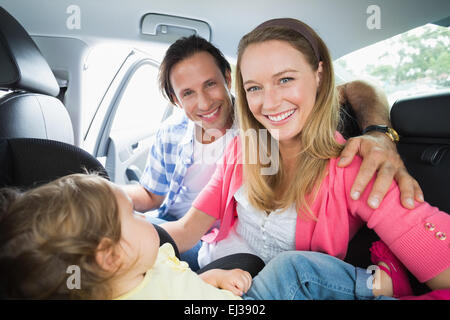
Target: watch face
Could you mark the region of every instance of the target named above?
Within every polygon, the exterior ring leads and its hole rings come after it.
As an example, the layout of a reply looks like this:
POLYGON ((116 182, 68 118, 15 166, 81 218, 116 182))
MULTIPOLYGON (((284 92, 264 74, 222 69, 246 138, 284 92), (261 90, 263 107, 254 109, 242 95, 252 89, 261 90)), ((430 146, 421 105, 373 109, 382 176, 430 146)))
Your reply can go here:
POLYGON ((399 136, 397 132, 392 128, 388 128, 388 131, 390 135, 391 135, 394 142, 398 142, 399 140, 399 136))

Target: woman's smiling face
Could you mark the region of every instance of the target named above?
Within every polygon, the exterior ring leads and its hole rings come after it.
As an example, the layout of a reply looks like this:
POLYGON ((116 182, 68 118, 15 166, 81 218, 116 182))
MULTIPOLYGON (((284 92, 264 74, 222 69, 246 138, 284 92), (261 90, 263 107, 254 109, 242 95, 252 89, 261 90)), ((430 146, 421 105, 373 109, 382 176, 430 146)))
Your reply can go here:
POLYGON ((301 132, 304 125, 315 104, 317 90, 319 86, 322 67, 322 62, 316 72, 310 66, 302 53, 287 42, 278 40, 269 40, 263 42, 250 44, 243 53, 240 66, 243 84, 249 108, 256 119, 271 132, 272 136, 282 143, 289 143, 296 139, 301 132))

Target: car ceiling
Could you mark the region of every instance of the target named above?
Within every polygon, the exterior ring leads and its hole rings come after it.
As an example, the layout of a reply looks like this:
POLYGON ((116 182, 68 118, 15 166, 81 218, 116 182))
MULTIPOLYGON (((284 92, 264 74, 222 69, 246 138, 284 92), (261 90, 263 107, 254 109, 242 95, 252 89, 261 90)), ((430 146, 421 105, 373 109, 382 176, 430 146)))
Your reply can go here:
POLYGON ((143 16, 148 13, 157 13, 191 18, 208 22, 212 32, 211 41, 219 47, 228 57, 233 58, 240 38, 258 24, 270 18, 283 17, 297 18, 311 25, 323 38, 328 45, 334 59, 360 48, 429 22, 435 22, 450 16, 450 0, 379 0, 375 2, 371 0, 273 0, 269 1, 257 0, 189 0, 37 0, 0 0, 0 4, 21 22, 27 31, 34 36, 52 36, 77 38, 89 44, 108 39, 118 39, 127 41, 144 43, 153 40, 151 36, 140 34, 140 23, 143 16), (67 9, 72 4, 79 5, 81 16, 81 28, 77 30, 70 30, 66 27, 67 9), (372 30, 367 27, 366 21, 370 15, 366 12, 369 5, 377 4, 380 9, 381 28, 372 30))

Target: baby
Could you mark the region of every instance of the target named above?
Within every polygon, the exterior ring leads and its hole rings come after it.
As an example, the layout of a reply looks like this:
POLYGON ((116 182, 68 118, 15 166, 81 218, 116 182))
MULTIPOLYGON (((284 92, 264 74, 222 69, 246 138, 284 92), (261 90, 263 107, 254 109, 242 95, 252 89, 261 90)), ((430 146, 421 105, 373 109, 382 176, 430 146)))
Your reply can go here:
POLYGON ((63 299, 310 299, 325 299, 335 296, 325 284, 311 280, 318 277, 325 279, 332 273, 334 278, 363 283, 354 287, 343 299, 388 299, 384 296, 375 297, 371 289, 365 285, 371 276, 363 271, 355 273, 355 268, 334 257, 316 252, 285 252, 276 257, 253 279, 248 272, 238 269, 229 270, 213 269, 198 275, 189 269, 187 263, 178 260, 171 245, 167 243, 161 246, 156 228, 141 215, 134 213, 132 201, 120 187, 96 175, 72 174, 26 192, 20 192, 10 189, 3 189, 0 193, 0 287, 2 298, 63 299), (70 285, 70 270, 79 270, 79 286, 70 285), (336 269, 335 263, 345 266, 336 269))

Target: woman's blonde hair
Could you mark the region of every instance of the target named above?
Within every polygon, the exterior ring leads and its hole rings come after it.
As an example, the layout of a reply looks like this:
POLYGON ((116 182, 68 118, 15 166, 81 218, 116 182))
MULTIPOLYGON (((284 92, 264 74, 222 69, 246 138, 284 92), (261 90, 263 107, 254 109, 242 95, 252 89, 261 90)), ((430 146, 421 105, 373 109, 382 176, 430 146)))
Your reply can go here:
MULTIPOLYGON (((0 193, 0 264, 0 286, 3 298, 60 299, 99 299, 110 298, 112 293, 110 283, 113 274, 104 271, 96 262, 96 254, 102 238, 108 238, 111 247, 118 243, 121 237, 121 228, 118 205, 112 188, 106 180, 96 175, 74 174, 56 180, 47 184, 25 192, 20 192, 4 188, 0 193), (80 289, 69 289, 67 284, 68 274, 68 266, 77 265, 81 271, 80 289)), ((110 249, 103 246, 102 250, 110 249)))
MULTIPOLYGON (((268 150, 268 141, 264 141, 257 135, 245 135, 246 130, 257 130, 266 129, 259 123, 250 111, 247 101, 241 73, 242 56, 248 46, 252 44, 273 40, 285 41, 303 54, 313 71, 317 71, 320 60, 323 64, 323 70, 320 86, 317 93, 315 104, 298 138, 302 148, 301 152, 296 157, 296 171, 294 177, 287 177, 281 160, 279 163, 279 169, 274 175, 261 175, 262 169, 270 165, 264 165, 259 161, 255 164, 250 164, 244 161, 243 172, 250 202, 256 207, 267 212, 277 209, 285 209, 294 203, 298 213, 303 212, 315 219, 310 207, 322 179, 325 175, 327 163, 330 158, 339 156, 342 146, 335 141, 335 134, 339 120, 338 98, 335 87, 332 61, 327 47, 315 31, 301 21, 290 19, 277 19, 276 23, 265 23, 257 27, 242 38, 239 44, 236 70, 237 118, 240 124, 244 159, 249 159, 250 153, 261 148, 270 153, 271 162, 277 161, 282 154, 268 150), (276 190, 282 186, 286 188, 284 194, 276 194, 276 190), (286 181, 291 181, 290 185, 286 185, 286 181)), ((275 139, 269 134, 269 139, 275 139)))

